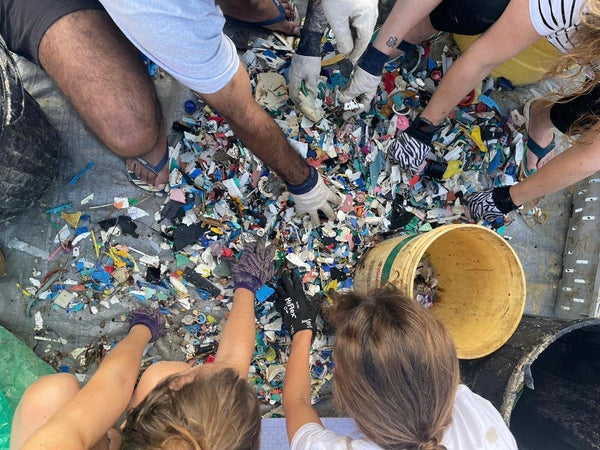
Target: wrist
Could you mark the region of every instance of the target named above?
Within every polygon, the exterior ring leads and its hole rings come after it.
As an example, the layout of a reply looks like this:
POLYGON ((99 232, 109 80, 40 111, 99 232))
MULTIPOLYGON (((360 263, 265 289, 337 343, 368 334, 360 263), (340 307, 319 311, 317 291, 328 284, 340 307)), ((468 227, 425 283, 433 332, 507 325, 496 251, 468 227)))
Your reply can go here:
POLYGON ((305 329, 297 331, 293 336, 292 339, 295 344, 296 342, 300 344, 304 343, 308 343, 308 344, 312 343, 313 331, 312 329, 305 329))
POLYGON ((323 32, 306 31, 303 29, 301 33, 300 41, 296 50, 296 54, 304 56, 315 56, 320 57, 321 53, 321 43, 323 35, 323 32))
POLYGON ((316 186, 319 179, 319 174, 317 170, 312 166, 308 166, 309 170, 309 174, 305 181, 297 185, 286 183, 288 190, 291 194, 299 195, 308 193, 310 191, 316 186))
POLYGON ((128 336, 131 336, 137 339, 144 340, 147 344, 152 338, 152 333, 150 329, 145 325, 141 323, 139 323, 132 326, 128 332, 128 336))
POLYGON ((500 212, 507 214, 512 211, 520 207, 514 203, 512 199, 510 194, 510 190, 511 186, 501 186, 493 189, 492 194, 492 198, 494 203, 500 212))
POLYGON ((380 76, 386 63, 388 59, 388 55, 387 55, 373 46, 372 44, 369 44, 367 48, 363 54, 360 58, 357 65, 368 73, 375 76, 380 76))

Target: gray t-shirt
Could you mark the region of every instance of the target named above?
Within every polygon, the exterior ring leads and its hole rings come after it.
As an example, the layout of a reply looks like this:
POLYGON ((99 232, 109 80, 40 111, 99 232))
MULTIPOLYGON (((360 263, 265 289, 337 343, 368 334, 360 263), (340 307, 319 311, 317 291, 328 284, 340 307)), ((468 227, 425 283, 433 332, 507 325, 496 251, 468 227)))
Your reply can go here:
POLYGON ((108 13, 116 24, 134 45, 163 69, 184 85, 200 93, 211 94, 223 88, 233 77, 239 66, 239 60, 234 44, 222 31, 225 20, 221 10, 210 0, 100 0, 108 13))

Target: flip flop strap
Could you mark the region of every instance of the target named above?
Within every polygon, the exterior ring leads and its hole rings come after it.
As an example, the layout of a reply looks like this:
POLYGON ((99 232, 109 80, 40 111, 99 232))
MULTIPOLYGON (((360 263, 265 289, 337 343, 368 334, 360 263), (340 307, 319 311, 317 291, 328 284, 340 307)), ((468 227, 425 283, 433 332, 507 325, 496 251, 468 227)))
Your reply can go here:
POLYGON ((555 148, 555 139, 553 138, 550 144, 546 147, 542 147, 536 142, 528 134, 527 139, 527 148, 533 152, 539 159, 543 158, 555 148))
POLYGON ((141 157, 135 159, 142 164, 144 168, 150 171, 156 175, 158 175, 163 168, 164 168, 167 163, 169 159, 169 151, 167 147, 166 150, 161 160, 156 165, 152 165, 141 157))
POLYGON ((280 14, 270 19, 265 20, 260 22, 252 22, 253 25, 260 26, 265 26, 272 25, 276 23, 280 22, 286 19, 286 11, 285 9, 279 0, 272 0, 274 5, 276 6, 280 14))

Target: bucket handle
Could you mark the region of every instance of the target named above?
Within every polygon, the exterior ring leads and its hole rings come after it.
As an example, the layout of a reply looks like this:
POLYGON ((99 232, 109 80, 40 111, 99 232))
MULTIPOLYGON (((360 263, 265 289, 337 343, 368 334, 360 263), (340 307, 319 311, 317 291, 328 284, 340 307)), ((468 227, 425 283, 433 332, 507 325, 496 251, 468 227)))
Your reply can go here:
POLYGON ((24 109, 24 91, 20 76, 16 64, 7 47, 3 39, 0 36, 0 131, 18 120, 22 117, 24 109))

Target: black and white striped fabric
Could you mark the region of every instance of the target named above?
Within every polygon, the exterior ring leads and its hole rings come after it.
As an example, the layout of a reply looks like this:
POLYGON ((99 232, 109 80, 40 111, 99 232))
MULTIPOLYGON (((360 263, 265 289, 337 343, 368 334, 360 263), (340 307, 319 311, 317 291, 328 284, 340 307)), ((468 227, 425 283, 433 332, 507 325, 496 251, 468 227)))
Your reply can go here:
POLYGON ((504 215, 498 208, 493 198, 493 194, 494 188, 488 188, 481 191, 467 195, 464 199, 469 208, 471 218, 476 220, 483 219, 483 220, 491 223, 504 215))
POLYGON ((428 153, 431 149, 431 146, 424 143, 404 132, 390 144, 387 150, 387 154, 392 163, 399 165, 402 170, 414 174, 418 172, 428 153))
POLYGON ((586 0, 530 0, 529 3, 530 16, 534 27, 539 34, 546 37, 548 41, 562 52, 566 53, 573 49, 574 45, 573 37, 580 23, 580 15, 586 0))

